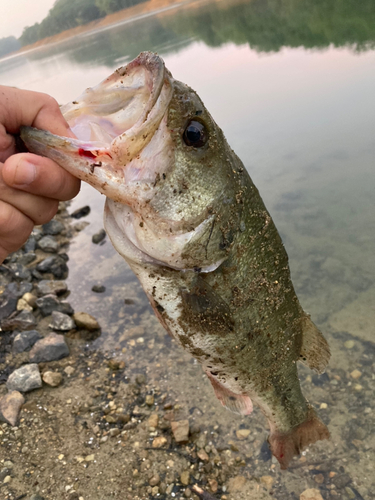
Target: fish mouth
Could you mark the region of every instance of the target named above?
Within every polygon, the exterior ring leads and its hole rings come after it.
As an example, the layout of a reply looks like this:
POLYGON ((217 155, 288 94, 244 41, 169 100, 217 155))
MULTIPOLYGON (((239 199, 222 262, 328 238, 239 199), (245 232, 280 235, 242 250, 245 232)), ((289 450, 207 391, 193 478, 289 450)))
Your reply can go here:
POLYGON ((172 78, 163 61, 156 53, 144 52, 125 66, 118 69, 110 76, 99 84, 86 90, 75 100, 61 107, 61 111, 77 139, 57 136, 48 132, 25 126, 21 130, 21 137, 27 147, 31 152, 51 158, 75 176, 87 182, 107 196, 117 201, 121 200, 121 185, 125 175, 125 169, 150 142, 161 121, 165 115, 172 96, 172 78))

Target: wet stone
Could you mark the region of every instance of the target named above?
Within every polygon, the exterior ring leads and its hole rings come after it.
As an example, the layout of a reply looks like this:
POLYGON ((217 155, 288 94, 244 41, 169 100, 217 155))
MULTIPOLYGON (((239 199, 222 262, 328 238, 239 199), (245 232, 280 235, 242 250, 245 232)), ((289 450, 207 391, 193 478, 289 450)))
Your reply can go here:
POLYGON ((313 489, 308 489, 301 493, 300 498, 300 500, 323 500, 323 498, 319 490, 317 489, 311 488, 313 489))
POLYGON ((43 234, 48 235, 56 235, 61 233, 61 232, 64 228, 65 227, 63 223, 57 220, 53 219, 52 220, 42 226, 42 228, 43 234))
POLYGON ((92 236, 92 241, 94 244, 98 244, 102 241, 103 241, 106 236, 106 233, 104 229, 101 229, 100 231, 92 236))
POLYGON ((16 310, 17 304, 17 300, 16 296, 7 290, 5 290, 5 291, 0 297, 0 321, 7 318, 16 310))
POLYGON ((104 293, 106 291, 106 287, 102 285, 95 285, 92 287, 92 291, 96 293, 104 293))
POLYGON ((23 310, 30 311, 30 313, 33 309, 33 307, 29 305, 27 301, 23 298, 22 298, 18 300, 17 305, 17 309, 18 311, 23 310))
POLYGON ((188 441, 189 433, 189 421, 187 420, 183 420, 179 421, 171 422, 171 426, 173 434, 174 437, 177 443, 185 443, 188 441))
POLYGON ((63 378, 61 373, 57 372, 48 371, 44 373, 42 377, 44 382, 48 385, 52 387, 56 387, 60 385, 62 381, 63 378))
POLYGON ((0 399, 0 420, 9 424, 15 426, 17 422, 20 410, 25 400, 23 396, 20 392, 16 391, 11 391, 0 399))
POLYGON ((40 311, 43 316, 51 315, 53 311, 57 311, 66 314, 73 314, 73 310, 69 303, 65 302, 60 302, 54 294, 49 294, 51 295, 46 295, 37 299, 36 304, 40 311))
POLYGON ((338 488, 343 488, 348 485, 351 481, 351 479, 349 475, 347 474, 338 474, 332 479, 332 483, 338 488))
POLYGON ((32 291, 33 286, 31 283, 25 282, 20 282, 22 283, 16 282, 11 282, 7 287, 7 292, 8 292, 14 295, 17 299, 23 296, 24 294, 32 291))
POLYGON ((28 330, 30 331, 18 332, 14 338, 13 345, 13 353, 20 353, 30 349, 35 343, 37 341, 42 338, 39 332, 35 330, 28 330))
POLYGON ((30 281, 31 279, 31 271, 24 266, 24 265, 17 263, 12 263, 7 266, 11 269, 13 277, 17 280, 22 281, 30 281))
POLYGON ((30 236, 24 245, 23 248, 26 254, 30 252, 32 253, 35 251, 36 247, 36 240, 34 236, 30 236))
POLYGON ((22 297, 22 299, 26 301, 26 303, 30 305, 33 309, 34 308, 36 307, 36 303, 37 297, 33 294, 29 292, 26 292, 22 297))
POLYGON ((13 313, 10 317, 5 320, 1 321, 1 328, 6 331, 8 330, 12 331, 17 330, 24 330, 31 329, 36 326, 36 320, 34 316, 30 311, 23 310, 16 315, 13 313))
POLYGON ((30 500, 44 500, 46 499, 38 494, 33 494, 30 498, 30 500))
POLYGON ((58 360, 69 355, 69 349, 66 343, 64 336, 59 334, 51 333, 46 337, 36 342, 36 343, 31 350, 29 358, 30 362, 37 363, 58 360))
POLYGON ((190 481, 190 472, 187 470, 186 470, 181 473, 180 478, 181 483, 185 486, 189 485, 190 481))
POLYGON ((52 314, 52 319, 49 325, 49 326, 55 330, 62 331, 67 331, 72 329, 76 327, 76 325, 73 319, 68 315, 58 311, 53 311, 52 314))
POLYGON ((50 272, 57 278, 63 278, 66 274, 68 272, 68 268, 65 259, 60 255, 48 257, 42 261, 36 266, 36 270, 40 272, 50 272))
POLYGON ((230 479, 228 483, 228 491, 231 493, 239 492, 243 490, 245 488, 246 484, 246 478, 243 476, 237 476, 235 477, 230 479))
POLYGON ((167 440, 164 436, 161 436, 157 437, 153 440, 152 445, 153 448, 160 448, 166 445, 167 444, 167 440))
POLYGON ((18 261, 19 264, 26 266, 34 261, 36 258, 37 257, 35 253, 31 252, 27 253, 26 253, 19 258, 18 261))
POLYGON ((59 248, 59 244, 57 240, 52 236, 45 236, 40 239, 38 243, 38 247, 45 252, 51 253, 55 253, 57 252, 59 248))
POLYGON ((72 218, 79 219, 86 216, 90 213, 91 210, 89 206, 84 206, 72 212, 70 215, 72 218))
POLYGON ((67 291, 67 285, 64 281, 56 280, 43 280, 38 283, 37 288, 37 292, 39 296, 43 296, 53 294, 59 295, 67 291))
POLYGON ((100 326, 96 319, 92 316, 87 313, 83 312, 76 312, 78 313, 74 313, 73 318, 78 328, 81 328, 86 329, 90 331, 100 329, 100 326))
POLYGON ((37 364, 29 364, 21 367, 14 371, 9 377, 7 381, 6 385, 9 391, 29 392, 34 389, 40 388, 42 386, 42 382, 38 366, 37 364))

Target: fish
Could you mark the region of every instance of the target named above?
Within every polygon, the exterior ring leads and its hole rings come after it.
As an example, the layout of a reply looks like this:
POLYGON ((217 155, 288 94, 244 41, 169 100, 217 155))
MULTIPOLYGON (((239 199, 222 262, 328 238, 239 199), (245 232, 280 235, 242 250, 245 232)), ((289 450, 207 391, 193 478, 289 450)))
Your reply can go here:
POLYGON ((329 432, 301 391, 297 368, 298 360, 318 373, 323 373, 330 357, 329 345, 298 300, 291 279, 287 254, 276 227, 244 165, 229 146, 222 132, 195 91, 172 76, 161 57, 151 52, 144 52, 97 85, 84 91, 77 99, 63 106, 61 110, 77 139, 62 137, 30 127, 23 128, 20 135, 29 151, 51 158, 73 175, 88 183, 106 196, 104 215, 105 229, 113 245, 138 278, 160 322, 171 336, 202 365, 217 397, 223 406, 239 415, 249 415, 256 404, 267 419, 270 431, 268 443, 281 468, 286 470, 292 458, 309 445, 329 437, 329 432))

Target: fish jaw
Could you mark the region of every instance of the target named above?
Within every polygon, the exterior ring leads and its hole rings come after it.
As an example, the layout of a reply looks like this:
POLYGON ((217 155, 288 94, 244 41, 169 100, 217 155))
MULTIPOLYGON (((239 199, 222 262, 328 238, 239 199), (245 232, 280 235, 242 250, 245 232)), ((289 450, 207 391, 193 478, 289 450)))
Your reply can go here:
POLYGON ((142 152, 152 141, 167 111, 172 94, 173 80, 170 74, 165 68, 163 60, 154 53, 141 53, 138 57, 126 66, 118 69, 108 78, 95 87, 88 89, 75 100, 63 106, 61 110, 77 139, 56 136, 48 132, 24 126, 21 131, 21 137, 30 151, 51 158, 73 175, 87 182, 103 194, 115 201, 131 204, 131 198, 134 198, 134 184, 146 184, 156 176, 156 172, 147 173, 139 165, 142 152))

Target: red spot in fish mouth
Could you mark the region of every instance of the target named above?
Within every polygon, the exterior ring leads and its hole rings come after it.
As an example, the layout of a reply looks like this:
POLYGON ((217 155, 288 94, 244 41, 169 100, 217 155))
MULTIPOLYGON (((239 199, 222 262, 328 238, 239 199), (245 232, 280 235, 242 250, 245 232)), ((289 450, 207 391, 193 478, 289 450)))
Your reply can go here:
POLYGON ((95 159, 97 157, 90 151, 84 150, 83 148, 79 148, 78 153, 81 157, 82 156, 95 159))
POLYGON ((100 151, 100 150, 92 152, 94 151, 92 151, 86 150, 82 148, 79 148, 78 150, 78 154, 83 157, 92 158, 90 159, 95 159, 99 156, 103 156, 105 155, 112 159, 112 157, 110 153, 104 150, 105 151, 100 151))

